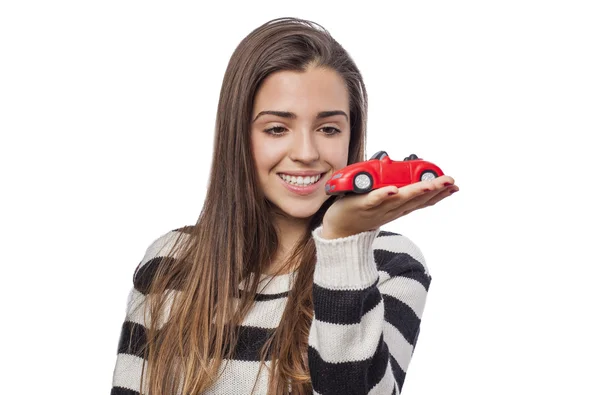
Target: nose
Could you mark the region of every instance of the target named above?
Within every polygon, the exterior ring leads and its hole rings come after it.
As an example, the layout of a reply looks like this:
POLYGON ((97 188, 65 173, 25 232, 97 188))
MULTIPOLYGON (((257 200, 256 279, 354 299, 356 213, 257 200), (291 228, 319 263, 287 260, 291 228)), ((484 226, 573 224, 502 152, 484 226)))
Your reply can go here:
POLYGON ((319 159, 319 151, 314 138, 314 133, 310 130, 302 130, 304 131, 297 132, 291 142, 290 153, 290 158, 295 161, 300 161, 306 163, 310 163, 319 159))

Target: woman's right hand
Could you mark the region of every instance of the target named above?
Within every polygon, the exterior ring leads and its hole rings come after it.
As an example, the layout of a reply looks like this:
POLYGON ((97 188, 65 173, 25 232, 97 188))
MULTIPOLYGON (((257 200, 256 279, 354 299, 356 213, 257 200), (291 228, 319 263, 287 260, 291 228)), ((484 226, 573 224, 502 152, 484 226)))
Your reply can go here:
POLYGON ((355 195, 347 195, 336 201, 327 211, 324 215, 322 237, 328 239, 345 237, 372 230, 421 208, 432 206, 459 190, 452 177, 445 175, 431 180, 418 182, 399 188, 395 186, 388 186, 373 190, 365 194, 355 195))

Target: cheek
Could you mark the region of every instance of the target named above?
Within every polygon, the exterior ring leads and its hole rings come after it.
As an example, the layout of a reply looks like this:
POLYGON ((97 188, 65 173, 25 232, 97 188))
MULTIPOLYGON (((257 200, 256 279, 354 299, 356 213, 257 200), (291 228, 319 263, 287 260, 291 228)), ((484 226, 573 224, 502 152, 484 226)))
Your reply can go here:
POLYGON ((264 177, 264 173, 270 171, 279 161, 280 157, 278 148, 276 143, 269 141, 262 136, 258 135, 253 135, 252 145, 253 153, 256 163, 257 168, 260 174, 260 177, 264 177))
POLYGON ((348 159, 348 155, 349 151, 347 142, 342 142, 338 141, 331 144, 328 144, 323 147, 323 155, 327 162, 328 162, 337 169, 343 168, 347 165, 348 159))

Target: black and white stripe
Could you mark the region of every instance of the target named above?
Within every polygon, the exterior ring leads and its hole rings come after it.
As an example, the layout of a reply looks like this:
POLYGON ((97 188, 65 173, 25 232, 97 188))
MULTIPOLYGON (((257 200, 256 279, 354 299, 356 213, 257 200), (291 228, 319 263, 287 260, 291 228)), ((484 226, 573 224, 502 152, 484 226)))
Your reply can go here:
POLYGON ((315 272, 313 291, 315 314, 309 338, 309 360, 314 392, 318 394, 367 394, 372 395, 400 393, 418 336, 427 293, 431 279, 422 254, 416 245, 404 236, 388 232, 367 232, 344 239, 322 240, 318 228, 314 234, 317 245, 317 266, 315 272), (375 267, 378 275, 373 275, 369 269, 375 267), (364 245, 372 245, 372 251, 368 252, 364 245))
MULTIPOLYGON (((309 366, 315 394, 399 394, 417 341, 421 319, 431 278, 420 249, 404 236, 386 231, 375 231, 353 236, 344 242, 328 241, 322 242, 316 229, 317 261, 313 291, 315 314, 309 337, 309 366), (351 271, 339 261, 340 257, 351 260, 351 271), (333 259, 338 259, 337 264, 322 268, 318 266, 331 263, 333 259)), ((263 368, 257 380, 260 350, 266 340, 279 324, 295 274, 272 277, 262 276, 255 304, 243 323, 233 359, 220 369, 224 374, 207 394, 249 394, 257 379, 255 394, 266 394, 268 372, 263 368)), ((111 395, 138 395, 143 361, 141 350, 145 343, 146 329, 142 306, 152 277, 156 270, 161 254, 184 228, 180 228, 163 235, 151 244, 134 273, 134 285, 129 294, 126 317, 122 326, 112 384, 111 395)), ((174 294, 180 291, 170 290, 174 294)))

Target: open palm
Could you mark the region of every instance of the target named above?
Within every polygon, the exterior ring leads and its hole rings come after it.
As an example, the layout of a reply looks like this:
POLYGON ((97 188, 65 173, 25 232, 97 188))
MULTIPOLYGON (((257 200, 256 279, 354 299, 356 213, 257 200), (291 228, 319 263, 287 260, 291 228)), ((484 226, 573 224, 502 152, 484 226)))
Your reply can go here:
POLYGON ((411 212, 426 207, 431 206, 448 197, 452 193, 459 190, 452 177, 445 175, 432 180, 422 181, 399 188, 395 186, 389 186, 376 189, 365 194, 353 195, 347 195, 335 202, 327 211, 323 219, 323 228, 322 237, 330 239, 349 236, 377 228, 411 212))

